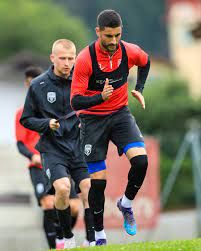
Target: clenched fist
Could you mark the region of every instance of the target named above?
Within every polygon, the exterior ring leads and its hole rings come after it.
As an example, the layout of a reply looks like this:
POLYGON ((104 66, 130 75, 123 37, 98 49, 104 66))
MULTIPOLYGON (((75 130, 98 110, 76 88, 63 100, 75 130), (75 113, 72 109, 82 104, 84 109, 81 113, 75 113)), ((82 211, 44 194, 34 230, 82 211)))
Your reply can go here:
POLYGON ((60 126, 59 122, 55 119, 51 119, 49 123, 49 125, 50 129, 55 130, 57 130, 60 126))

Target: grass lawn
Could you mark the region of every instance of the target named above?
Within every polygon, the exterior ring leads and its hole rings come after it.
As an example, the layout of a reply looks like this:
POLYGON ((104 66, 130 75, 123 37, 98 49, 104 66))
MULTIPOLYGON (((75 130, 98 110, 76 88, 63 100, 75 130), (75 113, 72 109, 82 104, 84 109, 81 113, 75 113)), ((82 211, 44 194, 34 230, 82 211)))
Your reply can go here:
MULTIPOLYGON (((144 251, 201 251, 201 238, 197 238, 199 239, 185 240, 166 241, 154 242, 139 242, 130 244, 120 245, 111 245, 98 247, 82 248, 77 248, 71 249, 69 250, 76 251, 87 251, 85 250, 94 251, 144 251)), ((65 249, 68 250, 70 249, 65 249)))

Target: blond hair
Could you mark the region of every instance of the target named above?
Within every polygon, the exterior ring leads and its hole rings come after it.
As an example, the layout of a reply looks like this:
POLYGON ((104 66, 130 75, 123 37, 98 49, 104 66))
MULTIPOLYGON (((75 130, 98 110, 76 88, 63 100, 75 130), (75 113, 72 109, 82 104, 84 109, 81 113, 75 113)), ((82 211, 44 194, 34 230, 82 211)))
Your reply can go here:
POLYGON ((74 47, 76 49, 75 45, 71 40, 65 39, 59 39, 55 41, 52 46, 52 53, 56 53, 55 52, 57 48, 57 47, 61 46, 65 48, 66 49, 70 49, 74 47))

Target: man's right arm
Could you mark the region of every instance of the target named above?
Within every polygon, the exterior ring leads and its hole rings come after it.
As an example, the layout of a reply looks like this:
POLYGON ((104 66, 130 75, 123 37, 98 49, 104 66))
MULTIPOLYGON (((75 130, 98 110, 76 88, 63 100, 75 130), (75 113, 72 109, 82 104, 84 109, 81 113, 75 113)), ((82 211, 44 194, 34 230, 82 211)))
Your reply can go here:
POLYGON ((71 101, 72 108, 75 110, 80 110, 89 108, 102 103, 104 100, 102 99, 102 95, 100 94, 96 94, 98 95, 88 96, 77 95, 73 96, 73 97, 71 101))
POLYGON ((41 158, 39 154, 36 154, 30 151, 22 141, 17 141, 17 146, 18 150, 22 155, 26 157, 30 160, 32 164, 37 165, 41 165, 41 158))
POLYGON ((34 153, 33 153, 26 147, 25 143, 27 136, 27 129, 22 126, 19 121, 22 114, 22 110, 21 109, 16 112, 15 121, 15 135, 17 147, 19 152, 24 156, 31 160, 32 157, 34 153))
POLYGON ((26 157, 30 160, 31 160, 33 155, 35 154, 31 152, 25 145, 22 141, 17 141, 17 146, 18 150, 22 155, 26 157))
POLYGON ((17 146, 18 150, 22 155, 26 157, 30 160, 32 164, 37 165, 41 165, 41 158, 39 154, 36 154, 30 151, 22 141, 17 141, 17 146))
POLYGON ((20 122, 23 126, 31 130, 35 131, 39 133, 43 133, 47 132, 48 129, 49 131, 49 125, 50 119, 48 118, 42 118, 38 117, 37 106, 36 101, 35 101, 33 92, 32 85, 31 85, 28 91, 26 98, 23 112, 21 117, 20 122))
POLYGON ((102 103, 110 97, 110 91, 107 89, 113 89, 113 87, 108 85, 107 84, 102 93, 101 92, 97 94, 90 96, 85 95, 86 92, 88 88, 88 85, 89 79, 92 73, 91 57, 90 56, 89 51, 86 47, 78 56, 76 60, 76 61, 73 74, 73 78, 71 88, 71 104, 73 109, 76 110, 81 110, 93 107, 102 103))

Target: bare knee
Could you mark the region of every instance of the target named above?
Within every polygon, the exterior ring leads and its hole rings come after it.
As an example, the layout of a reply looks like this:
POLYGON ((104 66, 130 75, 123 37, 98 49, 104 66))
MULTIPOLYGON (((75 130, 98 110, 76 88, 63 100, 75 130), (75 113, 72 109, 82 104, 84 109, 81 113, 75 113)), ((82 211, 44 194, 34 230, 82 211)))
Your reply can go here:
POLYGON ((71 187, 70 182, 68 178, 63 178, 56 180, 53 184, 53 185, 55 189, 55 204, 56 208, 58 204, 59 208, 60 208, 60 205, 67 206, 69 199, 70 191, 71 187))

